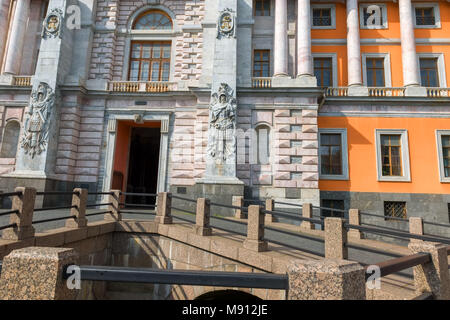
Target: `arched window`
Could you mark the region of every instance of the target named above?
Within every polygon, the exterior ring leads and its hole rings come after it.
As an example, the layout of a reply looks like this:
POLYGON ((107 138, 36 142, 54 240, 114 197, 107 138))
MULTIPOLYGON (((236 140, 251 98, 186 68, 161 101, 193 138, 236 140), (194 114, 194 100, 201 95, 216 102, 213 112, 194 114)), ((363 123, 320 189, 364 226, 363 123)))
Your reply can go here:
POLYGON ((7 123, 5 128, 2 142, 0 154, 0 158, 15 158, 17 150, 19 139, 20 130, 20 126, 19 122, 15 121, 11 121, 7 123))
POLYGON ((133 30, 169 30, 173 27, 171 18, 164 12, 159 10, 150 10, 152 11, 147 11, 137 17, 133 25, 133 30))
POLYGON ((269 164, 270 162, 270 127, 267 125, 260 125, 256 128, 257 144, 257 163, 262 165, 269 164))

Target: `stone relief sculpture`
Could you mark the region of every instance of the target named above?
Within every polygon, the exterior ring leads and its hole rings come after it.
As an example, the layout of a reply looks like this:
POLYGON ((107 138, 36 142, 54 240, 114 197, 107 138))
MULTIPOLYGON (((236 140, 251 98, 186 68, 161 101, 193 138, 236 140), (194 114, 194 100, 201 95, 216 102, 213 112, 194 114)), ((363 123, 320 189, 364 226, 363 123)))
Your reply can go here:
POLYGON ((62 10, 55 8, 50 11, 47 15, 43 22, 43 26, 41 34, 42 38, 52 38, 61 37, 61 23, 63 14, 62 10))
POLYGON ((234 11, 230 9, 225 9, 220 13, 218 23, 218 31, 217 38, 219 39, 223 37, 235 37, 235 18, 234 11))
POLYGON ((32 92, 31 97, 30 106, 27 113, 28 117, 25 121, 21 142, 21 147, 25 150, 25 154, 29 154, 34 159, 35 154, 39 154, 46 149, 49 123, 49 117, 55 101, 55 95, 51 87, 47 83, 41 82, 36 90, 32 92))
POLYGON ((237 104, 234 95, 234 91, 227 84, 222 83, 217 92, 213 94, 210 106, 209 143, 207 153, 219 164, 226 160, 231 156, 234 155, 235 147, 235 121, 237 104))

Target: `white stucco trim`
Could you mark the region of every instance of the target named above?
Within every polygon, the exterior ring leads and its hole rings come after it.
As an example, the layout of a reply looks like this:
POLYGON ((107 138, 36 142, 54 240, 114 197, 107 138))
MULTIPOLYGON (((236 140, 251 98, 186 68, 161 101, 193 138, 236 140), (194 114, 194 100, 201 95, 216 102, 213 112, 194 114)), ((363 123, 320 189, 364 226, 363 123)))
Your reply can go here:
POLYGON ((367 66, 366 59, 369 58, 384 58, 384 69, 385 87, 392 87, 391 74, 391 72, 390 53, 362 53, 362 64, 363 78, 363 82, 364 86, 367 86, 367 66))
POLYGON ((424 29, 441 28, 440 13, 439 7, 439 3, 430 3, 424 2, 422 3, 412 3, 413 9, 412 11, 413 15, 414 28, 419 29, 424 29), (434 9, 435 24, 433 25, 417 25, 416 22, 416 16, 415 9, 418 8, 430 8, 430 7, 434 9))
POLYGON ((437 64, 439 80, 439 87, 446 88, 447 86, 445 67, 444 54, 442 53, 417 53, 417 62, 419 73, 419 79, 420 77, 420 58, 437 58, 437 64))
POLYGON ((333 72, 332 79, 332 86, 334 87, 338 87, 338 77, 337 58, 337 54, 335 53, 312 53, 313 59, 316 58, 331 58, 332 60, 332 74, 333 72))
POLYGON ((311 14, 310 12, 311 20, 311 29, 336 29, 336 8, 335 4, 311 4, 311 14), (313 9, 317 9, 318 8, 331 9, 331 25, 329 26, 314 26, 313 23, 313 9))
POLYGON ((347 128, 320 128, 319 131, 319 162, 318 166, 319 170, 319 178, 323 180, 349 180, 348 152, 347 135, 347 128), (321 142, 320 135, 324 133, 340 134, 341 138, 341 152, 342 170, 342 174, 338 175, 322 174, 321 171, 321 167, 320 144, 320 140, 321 142))
POLYGON ((445 177, 444 166, 443 159, 442 138, 442 136, 450 136, 450 130, 436 130, 437 151, 438 159, 438 166, 440 181, 442 183, 450 183, 450 175, 449 177, 445 177))
POLYGON ((375 139, 376 157, 377 179, 378 181, 405 182, 411 182, 410 169, 409 149, 408 138, 408 131, 405 129, 375 129, 375 139), (381 134, 392 135, 401 135, 401 146, 402 168, 402 176, 382 176, 381 151, 381 134))
POLYGON ((387 29, 388 27, 387 8, 386 4, 382 3, 360 3, 359 6, 360 27, 360 29, 387 29), (364 8, 368 8, 370 6, 377 6, 381 9, 381 13, 382 23, 380 26, 365 26, 364 23, 364 17, 363 10, 364 8))

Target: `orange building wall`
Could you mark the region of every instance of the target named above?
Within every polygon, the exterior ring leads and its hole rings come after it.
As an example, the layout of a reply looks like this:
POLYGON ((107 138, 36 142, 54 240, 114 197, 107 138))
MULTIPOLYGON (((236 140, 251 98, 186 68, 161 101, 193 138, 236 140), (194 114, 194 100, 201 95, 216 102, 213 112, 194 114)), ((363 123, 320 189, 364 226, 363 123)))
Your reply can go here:
MULTIPOLYGON (((363 39, 395 39, 400 40, 400 23, 399 18, 398 3, 384 2, 387 8, 388 29, 360 29, 360 38, 363 39)), ((403 77, 401 53, 401 48, 400 44, 385 45, 369 45, 361 44, 361 53, 390 53, 392 87, 403 87, 403 77)), ((346 6, 342 3, 335 3, 336 7, 336 29, 312 29, 311 32, 312 39, 346 39, 347 35, 346 22, 346 6)), ((311 47, 313 53, 336 53, 338 62, 338 86, 348 86, 347 59, 347 47, 344 45, 315 45, 311 47)), ((441 28, 433 29, 415 29, 415 38, 449 38, 450 32, 450 4, 446 1, 439 1, 439 7, 441 24, 441 28)), ((422 45, 420 44, 416 46, 417 53, 443 53, 445 62, 447 82, 447 86, 449 86, 450 68, 450 45, 422 45)))
POLYGON ((347 128, 348 157, 349 165, 349 181, 319 180, 319 190, 328 191, 376 192, 397 193, 423 193, 450 194, 450 183, 440 183, 436 137, 436 129, 448 129, 450 125, 448 119, 428 118, 410 118, 340 117, 318 117, 319 128, 347 128), (375 139, 375 129, 408 129, 408 136, 411 182, 377 182, 377 175, 375 139))

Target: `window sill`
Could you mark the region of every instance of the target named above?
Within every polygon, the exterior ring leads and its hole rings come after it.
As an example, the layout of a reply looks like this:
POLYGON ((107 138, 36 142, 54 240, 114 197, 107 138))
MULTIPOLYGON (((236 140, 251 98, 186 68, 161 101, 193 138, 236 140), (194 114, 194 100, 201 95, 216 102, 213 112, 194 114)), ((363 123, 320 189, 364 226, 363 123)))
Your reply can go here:
POLYGON ((334 180, 343 181, 347 181, 349 180, 348 176, 340 175, 320 175, 319 178, 319 180, 334 180))
POLYGON ((393 177, 378 177, 378 181, 381 182, 411 182, 411 179, 408 177, 400 176, 397 176, 393 177))

